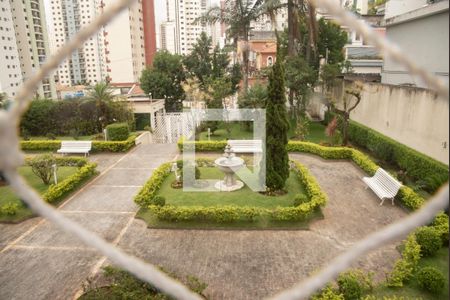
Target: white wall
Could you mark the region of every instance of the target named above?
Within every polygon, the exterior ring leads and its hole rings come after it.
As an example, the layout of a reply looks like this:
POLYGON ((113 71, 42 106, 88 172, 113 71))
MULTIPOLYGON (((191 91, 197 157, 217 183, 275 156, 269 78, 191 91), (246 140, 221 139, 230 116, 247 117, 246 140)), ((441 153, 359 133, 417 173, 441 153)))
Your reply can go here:
MULTIPOLYGON (((365 83, 363 89, 361 102, 351 114, 351 119, 369 127, 406 145, 412 148, 446 164, 449 164, 449 103, 448 99, 438 98, 434 92, 425 89, 408 87, 403 87, 371 83, 365 83)), ((338 88, 335 94, 337 99, 342 99, 342 89, 338 88)), ((351 83, 347 82, 346 87, 351 83)))
POLYGON ((417 9, 422 7, 427 4, 427 0, 389 0, 385 5, 385 19, 389 18, 403 14, 417 9))
MULTIPOLYGON (((403 23, 388 26, 386 32, 387 39, 395 42, 404 52, 408 56, 413 59, 415 63, 430 72, 440 77, 448 84, 449 60, 449 15, 447 10, 441 13, 403 23)), ((385 57, 382 75, 382 82, 389 84, 413 84, 419 87, 427 87, 419 78, 410 75, 403 66, 394 61, 389 57, 385 57)))

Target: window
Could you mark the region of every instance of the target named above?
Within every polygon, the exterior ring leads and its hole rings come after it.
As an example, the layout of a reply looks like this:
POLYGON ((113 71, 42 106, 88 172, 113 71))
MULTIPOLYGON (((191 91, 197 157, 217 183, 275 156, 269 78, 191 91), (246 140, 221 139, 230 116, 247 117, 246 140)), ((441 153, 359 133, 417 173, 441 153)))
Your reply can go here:
POLYGON ((273 58, 274 57, 270 56, 267 58, 267 66, 272 66, 273 64, 273 58))

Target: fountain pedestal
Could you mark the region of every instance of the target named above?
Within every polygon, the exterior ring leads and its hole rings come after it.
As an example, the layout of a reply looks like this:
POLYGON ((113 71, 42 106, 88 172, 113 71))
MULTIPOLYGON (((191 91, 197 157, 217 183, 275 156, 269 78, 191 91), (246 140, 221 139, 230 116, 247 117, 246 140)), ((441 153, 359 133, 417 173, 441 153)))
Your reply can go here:
POLYGON ((224 179, 215 183, 215 188, 221 191, 231 192, 240 189, 244 186, 243 182, 235 179, 234 173, 240 168, 244 165, 244 160, 233 155, 235 154, 231 152, 229 144, 225 149, 225 155, 215 160, 215 164, 225 175, 224 179))

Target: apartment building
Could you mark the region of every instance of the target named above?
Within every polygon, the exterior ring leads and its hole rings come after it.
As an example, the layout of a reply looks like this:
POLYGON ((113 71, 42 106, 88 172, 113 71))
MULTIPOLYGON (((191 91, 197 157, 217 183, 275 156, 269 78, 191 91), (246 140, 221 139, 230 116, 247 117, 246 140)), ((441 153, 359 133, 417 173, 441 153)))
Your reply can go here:
POLYGON ((15 32, 11 8, 9 0, 0 0, 0 57, 2 64, 2 72, 0 72, 0 91, 11 98, 16 96, 17 90, 22 82, 23 77, 21 72, 15 32))
MULTIPOLYGON (((105 32, 102 30, 89 39, 69 56, 58 68, 57 75, 57 80, 59 84, 69 86, 79 84, 88 84, 101 81, 107 79, 107 69, 104 43, 105 45, 105 32)), ((102 11, 102 1, 94 0, 51 0, 49 8, 52 16, 52 47, 51 51, 55 52, 66 43, 83 27, 90 23, 102 11)))
MULTIPOLYGON (((172 49, 162 47, 162 48, 171 52, 184 55, 189 54, 197 40, 200 36, 201 32, 206 32, 211 36, 211 28, 206 24, 196 24, 195 20, 205 13, 210 6, 210 0, 166 0, 167 16, 167 22, 169 23, 173 22, 175 25, 175 31, 167 30, 167 24, 162 23, 166 28, 161 33, 161 41, 165 40, 167 46, 167 41, 173 39, 175 42, 174 52, 172 49)), ((171 24, 169 26, 171 29, 171 24)))
MULTIPOLYGON (((95 35, 89 38, 87 42, 79 48, 63 63, 58 68, 58 80, 61 85, 90 84, 106 80, 114 82, 137 82, 145 66, 151 63, 156 52, 156 39, 154 18, 154 5, 153 0, 137 0, 130 7, 119 14, 115 19, 105 26, 95 35)), ((51 10, 53 22, 53 51, 55 51, 73 37, 80 29, 88 24, 106 9, 116 1, 114 0, 51 0, 49 9, 51 10)))
MULTIPOLYGON (((0 0, 0 28, 1 42, 0 51, 1 58, 5 65, 4 71, 0 76, 0 83, 2 92, 4 92, 10 97, 14 97, 21 82, 31 77, 46 60, 49 54, 49 48, 44 6, 42 0, 16 1, 0 0)), ((52 98, 56 98, 56 91, 53 76, 43 80, 36 91, 36 94, 41 97, 52 98)))

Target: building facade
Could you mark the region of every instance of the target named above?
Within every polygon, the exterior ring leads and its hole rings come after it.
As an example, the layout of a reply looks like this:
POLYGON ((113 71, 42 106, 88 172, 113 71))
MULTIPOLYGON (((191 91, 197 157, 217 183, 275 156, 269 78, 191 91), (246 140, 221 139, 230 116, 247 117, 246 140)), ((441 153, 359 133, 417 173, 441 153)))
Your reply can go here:
MULTIPOLYGON (((95 35, 89 38, 85 44, 72 53, 70 57, 59 66, 57 74, 58 81, 60 85, 93 84, 103 81, 122 82, 137 82, 145 66, 151 64, 156 51, 156 40, 154 6, 153 0, 137 0, 129 7, 123 11, 112 21, 105 26, 95 35)), ((107 8, 116 2, 112 0, 51 0, 49 9, 52 15, 53 24, 52 29, 53 34, 52 51, 56 51, 69 40, 83 27, 87 25, 107 8)))
MULTIPOLYGON (((406 13, 403 13, 404 6, 401 11, 395 11, 394 7, 390 6, 386 6, 386 15, 395 15, 385 20, 386 32, 386 37, 390 40, 394 41, 404 52, 409 58, 413 59, 415 63, 431 73, 441 78, 448 86, 449 78, 449 4, 448 0, 424 5, 418 2, 415 11, 410 6, 406 13)), ((406 85, 426 88, 427 86, 422 80, 415 76, 410 75, 408 71, 402 66, 389 57, 385 57, 382 73, 382 83, 397 85, 406 85)))
MULTIPOLYGON (((44 5, 42 0, 31 0, 27 1, 0 1, 0 9, 1 19, 0 32, 1 38, 0 43, 0 55, 5 64, 4 72, 1 72, 0 79, 1 90, 6 93, 9 97, 14 97, 20 84, 35 74, 41 65, 45 62, 49 55, 49 47, 44 5)), ((52 98, 56 98, 56 94, 55 83, 52 77, 48 77, 41 82, 35 92, 39 97, 52 98)))
POLYGON ((164 39, 166 42, 166 47, 165 49, 162 42, 161 48, 170 52, 184 55, 189 54, 197 40, 202 32, 206 32, 211 36, 211 28, 206 24, 195 23, 196 19, 200 17, 204 13, 205 13, 210 6, 210 0, 192 0, 188 1, 178 0, 166 0, 167 16, 166 22, 162 24, 165 26, 164 30, 164 38, 161 30, 161 43, 164 39), (167 41, 169 40, 173 40, 175 45, 174 50, 169 48, 167 41), (168 24, 173 22, 175 26, 175 31, 171 31, 171 24, 167 30, 168 24))
POLYGON ((15 97, 18 89, 23 80, 19 59, 18 48, 12 14, 12 9, 9 1, 0 1, 0 58, 2 62, 2 72, 0 72, 0 92, 5 93, 10 98, 15 97))

